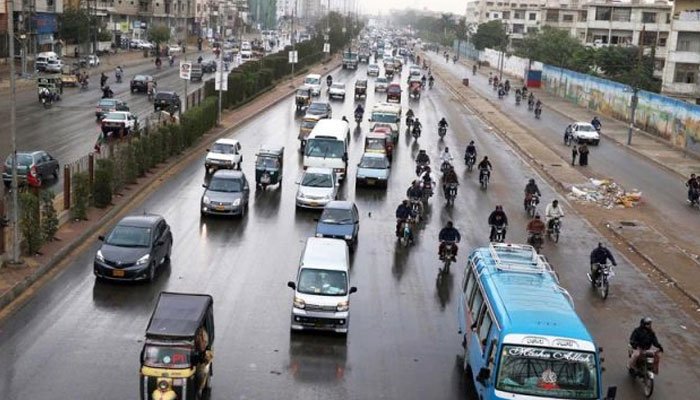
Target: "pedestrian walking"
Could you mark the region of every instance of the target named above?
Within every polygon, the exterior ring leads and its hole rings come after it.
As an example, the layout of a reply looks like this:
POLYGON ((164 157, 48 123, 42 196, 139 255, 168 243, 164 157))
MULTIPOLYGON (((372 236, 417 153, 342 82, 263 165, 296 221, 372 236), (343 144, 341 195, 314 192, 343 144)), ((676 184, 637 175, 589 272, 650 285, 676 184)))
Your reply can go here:
POLYGON ((579 150, 579 165, 582 166, 587 166, 588 164, 588 158, 589 150, 586 144, 584 143, 579 146, 578 152, 579 150))
POLYGON ((573 145, 572 150, 572 158, 571 165, 575 165, 577 156, 578 156, 578 150, 576 145, 573 145))

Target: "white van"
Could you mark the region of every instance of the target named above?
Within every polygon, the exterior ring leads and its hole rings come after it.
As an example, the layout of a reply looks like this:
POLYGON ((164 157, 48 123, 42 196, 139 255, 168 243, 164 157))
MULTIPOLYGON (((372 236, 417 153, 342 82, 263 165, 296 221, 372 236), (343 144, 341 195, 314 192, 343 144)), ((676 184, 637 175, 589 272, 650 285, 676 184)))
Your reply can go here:
POLYGON ((54 52, 42 52, 37 54, 35 61, 35 69, 39 71, 45 71, 50 60, 55 64, 59 59, 58 55, 54 52))
POLYGON ((312 94, 314 96, 320 96, 321 88, 321 75, 317 74, 310 74, 308 75, 307 75, 304 81, 304 85, 311 88, 312 94))
POLYGON ((348 150, 349 144, 350 132, 348 123, 342 120, 326 119, 322 119, 316 124, 307 138, 304 149, 303 164, 304 168, 313 167, 332 168, 340 180, 344 179, 347 173, 348 150))
POLYGON ((315 329, 347 334, 349 327, 349 295, 357 291, 356 287, 351 287, 349 281, 349 250, 344 240, 336 239, 309 237, 301 256, 296 281, 289 281, 287 285, 295 291, 291 316, 291 330, 315 329))

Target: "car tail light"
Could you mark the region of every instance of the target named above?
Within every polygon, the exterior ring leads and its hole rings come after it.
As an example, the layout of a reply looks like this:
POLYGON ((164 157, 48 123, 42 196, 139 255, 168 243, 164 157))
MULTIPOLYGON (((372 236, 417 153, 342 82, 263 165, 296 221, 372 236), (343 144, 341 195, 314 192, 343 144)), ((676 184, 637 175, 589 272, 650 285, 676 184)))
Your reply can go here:
POLYGON ((33 165, 30 169, 30 175, 35 178, 37 177, 37 173, 35 165, 34 167, 33 165))

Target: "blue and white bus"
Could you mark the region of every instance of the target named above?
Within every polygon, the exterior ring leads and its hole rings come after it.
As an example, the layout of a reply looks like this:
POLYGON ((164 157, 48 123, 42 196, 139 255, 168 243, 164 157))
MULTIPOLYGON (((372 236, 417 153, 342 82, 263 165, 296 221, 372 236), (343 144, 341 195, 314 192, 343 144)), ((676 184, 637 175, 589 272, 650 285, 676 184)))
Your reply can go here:
MULTIPOLYGON (((480 400, 504 399, 531 400, 554 399, 602 399, 601 376, 601 358, 593 339, 575 311, 572 298, 560 285, 551 267, 530 245, 495 244, 475 249, 470 253, 462 282, 459 306, 459 325, 465 350, 464 367, 473 381, 480 400)), ((605 398, 615 398, 615 389, 611 388, 605 398)))

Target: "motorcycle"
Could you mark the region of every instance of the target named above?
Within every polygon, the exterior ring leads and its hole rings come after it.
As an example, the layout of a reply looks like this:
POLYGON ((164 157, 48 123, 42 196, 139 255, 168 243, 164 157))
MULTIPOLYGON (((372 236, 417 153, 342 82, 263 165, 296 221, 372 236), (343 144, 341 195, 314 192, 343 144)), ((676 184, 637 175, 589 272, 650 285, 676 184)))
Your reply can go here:
POLYGON ((414 198, 413 199, 409 199, 410 201, 410 207, 413 214, 414 215, 415 223, 419 223, 422 217, 422 202, 421 204, 422 199, 414 198))
POLYGON ((536 119, 540 119, 541 117, 542 112, 542 108, 541 107, 537 107, 535 110, 534 114, 536 119))
POLYGON ((421 199, 426 205, 430 197, 432 197, 433 193, 433 189, 434 185, 432 181, 431 180, 430 184, 425 185, 425 182, 422 183, 423 194, 421 199))
POLYGON ((449 170, 453 168, 453 167, 449 160, 448 162, 447 160, 441 163, 440 170, 443 175, 449 170))
MULTIPOLYGON (((654 389, 654 385, 655 373, 654 373, 656 358, 656 351, 650 350, 646 350, 641 353, 637 359, 636 364, 629 371, 632 376, 642 380, 644 388, 644 394, 646 398, 650 398, 652 396, 654 389)), ((633 350, 632 348, 628 348, 628 358, 631 357, 633 350)))
POLYGON ((517 106, 519 106, 521 102, 521 97, 520 95, 516 95, 515 100, 516 107, 517 106))
POLYGON ((416 139, 418 139, 420 137, 421 133, 421 127, 418 125, 414 125, 412 131, 412 136, 416 139))
POLYGON ((498 97, 499 99, 503 99, 503 97, 504 97, 506 93, 504 89, 503 90, 502 88, 498 90, 498 97))
POLYGON ((533 110, 534 106, 534 101, 528 100, 528 110, 531 111, 533 110))
POLYGON ((476 161, 476 156, 474 155, 465 155, 465 161, 467 168, 468 171, 471 172, 476 161))
POLYGON ((590 272, 586 274, 593 288, 600 294, 601 298, 605 300, 608 296, 609 290, 609 280, 614 274, 612 266, 607 264, 596 263, 594 265, 597 271, 595 281, 590 272))
POLYGON ((528 237, 527 243, 535 249, 537 253, 540 253, 544 241, 541 233, 537 232, 538 233, 530 233, 528 237))
POLYGON ((430 168, 429 163, 425 162, 418 162, 416 166, 416 175, 420 177, 421 176, 425 173, 430 173, 430 168))
POLYGON ((411 127, 413 124, 414 118, 412 116, 408 115, 406 117, 406 123, 407 127, 409 130, 410 132, 411 127))
POLYGON ((41 102, 45 109, 51 108, 53 101, 53 96, 49 95, 47 95, 41 97, 41 102))
POLYGON ((442 251, 440 255, 440 260, 443 261, 443 265, 442 272, 445 273, 449 273, 449 269, 452 262, 456 262, 456 258, 454 254, 455 250, 455 243, 451 241, 446 241, 441 243, 444 243, 442 251))
POLYGON ((530 218, 534 218, 534 217, 536 213, 536 209, 539 202, 539 197, 535 194, 527 194, 526 197, 525 203, 525 207, 527 214, 530 218))
POLYGON ((359 113, 355 113, 354 117, 357 124, 358 126, 361 122, 363 117, 363 114, 358 112, 359 113))
POLYGON ((409 217, 409 218, 403 221, 399 231, 400 233, 399 239, 401 244, 406 247, 413 243, 413 236, 412 229, 413 219, 409 217))
POLYGON ((446 187, 445 191, 445 195, 446 201, 448 206, 453 206, 457 193, 457 184, 453 183, 451 183, 446 187))
POLYGON ((447 127, 445 126, 439 126, 438 133, 438 134, 440 138, 444 138, 444 135, 445 137, 447 131, 447 127))
POLYGON ((482 189, 486 190, 487 188, 490 177, 490 171, 486 168, 480 170, 479 183, 480 181, 481 187, 482 189))
POLYGON ((80 90, 82 91, 86 91, 89 89, 88 84, 89 86, 89 82, 87 79, 83 79, 80 83, 80 90))
POLYGON ((122 74, 120 73, 116 73, 116 75, 115 73, 116 83, 122 83, 122 74))
POLYGON ((550 240, 554 241, 557 244, 560 236, 561 222, 561 221, 559 217, 554 217, 549 223, 548 229, 547 230, 547 234, 550 240))
POLYGON ((506 225, 503 224, 499 225, 494 225, 492 226, 495 232, 494 233, 493 241, 499 243, 503 243, 505 239, 505 226, 506 225))

